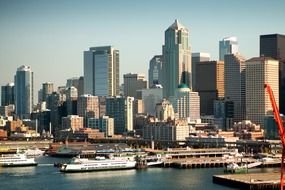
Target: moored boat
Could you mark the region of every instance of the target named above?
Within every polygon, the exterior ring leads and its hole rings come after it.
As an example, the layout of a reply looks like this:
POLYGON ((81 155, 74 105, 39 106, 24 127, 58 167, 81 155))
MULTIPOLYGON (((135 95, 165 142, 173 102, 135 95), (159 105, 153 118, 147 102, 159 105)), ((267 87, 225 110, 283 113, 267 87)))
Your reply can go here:
POLYGON ((38 164, 39 163, 35 162, 34 158, 27 158, 27 155, 24 153, 17 153, 15 154, 5 154, 0 156, 0 166, 5 167, 15 167, 32 166, 37 166, 38 164))
POLYGON ((37 157, 41 156, 46 152, 37 148, 32 148, 34 149, 27 149, 25 152, 27 157, 37 157))
POLYGON ((227 173, 247 173, 248 168, 246 168, 248 167, 244 165, 240 166, 238 164, 234 163, 231 163, 227 165, 224 172, 227 173))

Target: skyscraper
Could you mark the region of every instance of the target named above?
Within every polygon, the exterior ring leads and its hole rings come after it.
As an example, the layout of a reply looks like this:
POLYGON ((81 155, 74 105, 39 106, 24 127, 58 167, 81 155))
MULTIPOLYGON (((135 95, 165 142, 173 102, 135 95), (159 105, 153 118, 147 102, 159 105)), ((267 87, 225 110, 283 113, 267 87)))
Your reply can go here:
POLYGON ((53 131, 59 130, 60 129, 60 125, 59 125, 61 121, 60 120, 60 111, 59 107, 61 103, 60 99, 60 95, 56 92, 52 92, 54 93, 47 95, 46 101, 47 105, 47 109, 51 110, 50 111, 50 119, 52 126, 53 131))
POLYGON ((183 84, 179 85, 176 91, 176 96, 171 98, 170 100, 173 106, 174 110, 177 115, 178 118, 181 119, 187 119, 188 121, 192 121, 194 122, 199 119, 200 119, 200 98, 198 94, 198 92, 193 92, 189 89, 187 85, 183 84))
POLYGON ((115 134, 122 134, 133 130, 133 104, 134 98, 132 97, 128 97, 115 96, 111 97, 107 97, 106 100, 106 115, 112 118, 114 118, 114 130, 115 134))
POLYGON ((222 61, 206 61, 204 62, 199 62, 196 66, 196 91, 199 92, 200 100, 201 115, 213 115, 214 113, 214 107, 213 109, 214 100, 224 97, 224 62, 222 61))
POLYGON ((163 98, 163 90, 161 85, 155 85, 151 87, 153 88, 146 89, 142 89, 141 91, 141 95, 143 104, 143 109, 144 113, 148 114, 149 115, 155 115, 155 108, 156 104, 161 102, 163 98))
POLYGON ((88 121, 88 128, 97 129, 99 129, 100 132, 104 132, 105 133, 105 137, 112 137, 114 134, 114 118, 111 118, 107 116, 103 116, 99 118, 89 118, 88 121))
POLYGON ((279 94, 280 106, 279 108, 281 113, 285 114, 285 35, 275 34, 270 34, 266 35, 261 35, 260 38, 260 56, 272 57, 273 58, 279 60, 279 94))
POLYGON ((206 61, 210 61, 210 55, 209 53, 205 53, 200 52, 196 53, 192 53, 192 62, 191 60, 192 68, 192 73, 191 71, 192 77, 192 87, 195 92, 196 88, 196 66, 199 62, 206 61))
POLYGON ((79 77, 78 92, 78 96, 80 96, 84 94, 84 77, 82 76, 80 77, 79 77))
POLYGON ((174 113, 173 105, 170 103, 171 102, 165 99, 163 99, 160 103, 156 104, 155 110, 156 118, 158 118, 159 121, 163 121, 174 120, 175 116, 175 111, 174 113))
POLYGON ((84 51, 84 94, 90 94, 98 96, 113 96, 119 94, 119 50, 114 49, 112 46, 104 46, 100 47, 91 47, 88 51, 84 51))
POLYGON ((137 90, 146 89, 147 87, 147 81, 145 80, 145 76, 142 74, 137 74, 127 73, 129 74, 124 74, 124 96, 128 96, 133 97, 137 99, 138 99, 137 94, 137 90))
POLYGON ((28 66, 24 66, 19 67, 17 70, 15 77, 15 100, 16 114, 21 117, 25 117, 32 112, 33 102, 33 73, 30 67, 28 66))
POLYGON ((275 59, 285 61, 285 35, 277 34, 270 34, 266 35, 260 35, 260 56, 271 57, 275 59))
POLYGON ((156 55, 150 60, 148 73, 149 83, 149 88, 156 84, 161 84, 162 82, 162 69, 163 59, 162 55, 156 55))
POLYGON ((15 104, 14 95, 14 83, 8 83, 7 85, 3 86, 1 86, 1 106, 7 106, 11 104, 15 104))
POLYGON ((53 83, 49 82, 45 82, 47 83, 43 83, 42 86, 42 101, 46 101, 46 99, 47 95, 52 94, 53 90, 54 92, 53 83))
POLYGON ((220 41, 219 42, 219 60, 223 61, 224 60, 224 56, 227 54, 234 54, 238 53, 239 49, 238 51, 238 44, 237 37, 227 37, 225 38, 220 41))
POLYGON ((94 96, 87 94, 81 95, 83 96, 78 97, 77 103, 78 103, 77 107, 78 111, 77 111, 79 116, 83 117, 94 118, 99 118, 99 100, 98 96, 94 96))
POLYGON ((77 105, 78 91, 76 87, 72 86, 71 86, 67 88, 66 89, 66 107, 67 115, 76 115, 77 113, 77 105))
POLYGON ((83 117, 79 117, 78 115, 69 115, 66 117, 62 117, 62 129, 72 129, 72 131, 77 131, 84 127, 83 124, 83 117))
POLYGON ((269 97, 264 88, 264 84, 269 84, 271 87, 274 94, 277 105, 279 104, 279 100, 278 69, 278 61, 268 57, 256 57, 250 59, 246 61, 246 117, 254 123, 263 126, 265 117, 267 115, 272 115, 272 109, 269 97))
POLYGON ((78 89, 79 83, 79 77, 74 77, 67 79, 66 84, 66 86, 67 88, 73 86, 77 89, 78 89))
POLYGON ((238 54, 228 54, 224 56, 225 60, 224 61, 225 89, 225 97, 227 101, 232 101, 234 104, 234 121, 237 122, 247 119, 245 117, 245 106, 246 108, 245 99, 245 58, 238 54))
POLYGON ((189 32, 187 28, 186 28, 176 20, 165 32, 165 43, 163 47, 163 60, 164 62, 162 67, 163 69, 163 80, 162 84, 163 88, 163 97, 167 98, 175 95, 175 90, 177 89, 178 85, 183 83, 188 85, 188 87, 192 88, 191 79, 191 52, 189 42, 188 40, 189 36, 189 32))

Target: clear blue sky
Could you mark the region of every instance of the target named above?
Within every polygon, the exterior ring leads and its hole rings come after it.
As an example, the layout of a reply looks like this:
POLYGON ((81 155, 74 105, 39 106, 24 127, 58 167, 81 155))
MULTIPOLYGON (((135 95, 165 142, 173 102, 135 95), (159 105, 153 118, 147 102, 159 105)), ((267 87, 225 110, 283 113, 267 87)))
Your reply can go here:
POLYGON ((218 58, 218 41, 227 36, 237 36, 241 53, 247 58, 259 55, 259 35, 264 34, 276 33, 285 34, 285 0, 279 0, 169 0, 58 0, 0 0, 0 86, 12 81, 17 68, 21 65, 30 65, 34 71, 35 91, 35 97, 42 83, 48 81, 54 82, 56 86, 65 85, 67 78, 83 75, 83 51, 92 46, 112 45, 120 51, 120 75, 130 72, 147 74, 148 64, 153 55, 161 54, 164 41, 164 31, 177 19, 190 30, 190 41, 192 48, 192 52, 209 52, 214 60, 218 58))

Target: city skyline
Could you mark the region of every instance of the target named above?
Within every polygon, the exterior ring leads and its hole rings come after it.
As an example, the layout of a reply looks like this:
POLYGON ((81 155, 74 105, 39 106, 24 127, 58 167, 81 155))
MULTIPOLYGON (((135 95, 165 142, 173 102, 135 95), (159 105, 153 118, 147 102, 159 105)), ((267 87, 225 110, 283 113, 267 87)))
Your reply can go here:
POLYGON ((57 87, 65 84, 68 78, 83 76, 83 51, 89 47, 111 45, 117 48, 120 52, 120 83, 123 83, 122 76, 127 73, 140 73, 145 74, 147 79, 149 61, 153 56, 162 54, 162 46, 164 42, 164 33, 168 26, 177 19, 189 29, 189 38, 192 52, 206 52, 211 54, 212 60, 218 60, 219 41, 228 36, 237 36, 240 52, 248 59, 259 55, 259 35, 275 33, 285 34, 285 27, 280 24, 285 15, 282 9, 285 2, 279 1, 270 2, 266 1, 246 1, 232 2, 226 1, 212 2, 208 0, 203 3, 196 1, 184 1, 172 2, 168 1, 142 2, 124 1, 120 2, 114 1, 86 1, 82 2, 72 1, 24 1, 8 1, 0 0, 0 22, 2 30, 0 32, 0 82, 1 86, 13 81, 14 74, 17 68, 23 65, 30 66, 34 73, 34 93, 35 97, 43 82, 51 81, 57 87), (263 13, 261 10, 271 9, 271 11, 263 13), (173 6, 179 7, 174 11, 173 6), (149 14, 144 14, 146 9, 149 14))

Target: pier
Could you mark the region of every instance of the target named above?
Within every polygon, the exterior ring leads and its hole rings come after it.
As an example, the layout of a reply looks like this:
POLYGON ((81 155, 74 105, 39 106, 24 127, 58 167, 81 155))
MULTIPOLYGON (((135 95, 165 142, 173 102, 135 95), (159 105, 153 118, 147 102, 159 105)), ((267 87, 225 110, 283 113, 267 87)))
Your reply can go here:
POLYGON ((36 147, 40 149, 48 149, 52 143, 52 141, 50 140, 42 140, 40 141, 0 141, 0 151, 1 153, 10 152, 16 152, 17 149, 25 149, 32 148, 36 147))
POLYGON ((224 167, 228 164, 233 163, 242 164, 246 164, 248 165, 248 169, 255 167, 280 167, 280 159, 279 161, 267 162, 257 162, 256 159, 248 158, 242 160, 238 159, 223 159, 220 157, 205 157, 203 158, 197 158, 177 159, 169 159, 165 160, 163 166, 166 167, 171 167, 184 169, 197 168, 205 168, 220 167, 224 167))
POLYGON ((280 174, 281 173, 278 172, 274 173, 253 173, 243 174, 219 175, 214 175, 213 178, 213 183, 214 183, 230 187, 238 188, 244 190, 269 190, 267 189, 275 190, 280 189, 280 174))
MULTIPOLYGON (((171 159, 164 161, 164 167, 172 167, 184 169, 191 168, 201 168, 220 167, 224 167, 228 164, 234 162, 239 164, 241 163, 240 159, 227 160, 223 159, 220 157, 208 157, 204 158, 197 158, 179 159, 171 159)), ((248 164, 256 162, 255 161, 255 159, 246 159, 248 160, 244 160, 243 163, 247 162, 248 164)))

